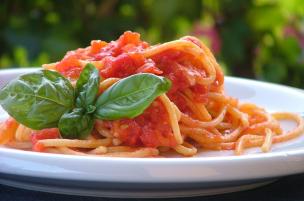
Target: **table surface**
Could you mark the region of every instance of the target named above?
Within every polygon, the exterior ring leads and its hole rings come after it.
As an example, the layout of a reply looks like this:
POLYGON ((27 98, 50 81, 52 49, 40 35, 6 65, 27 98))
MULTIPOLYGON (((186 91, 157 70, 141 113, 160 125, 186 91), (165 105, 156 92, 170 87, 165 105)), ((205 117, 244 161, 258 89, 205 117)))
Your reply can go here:
MULTIPOLYGON (((186 198, 166 199, 161 200, 180 201, 182 200, 193 201, 244 201, 242 200, 251 201, 304 201, 304 174, 300 174, 283 178, 269 185, 252 190, 227 194, 213 196, 199 197, 186 198)), ((142 199, 120 199, 100 198, 88 197, 74 196, 54 194, 18 189, 11 187, 0 185, 0 201, 105 201, 110 200, 108 201, 135 200, 144 200, 142 199)))

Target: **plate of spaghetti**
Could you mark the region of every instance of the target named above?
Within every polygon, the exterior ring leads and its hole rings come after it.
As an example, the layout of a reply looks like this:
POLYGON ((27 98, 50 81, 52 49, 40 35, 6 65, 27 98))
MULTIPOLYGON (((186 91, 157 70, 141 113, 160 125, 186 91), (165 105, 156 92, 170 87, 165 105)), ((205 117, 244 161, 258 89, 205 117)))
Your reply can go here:
POLYGON ((268 183, 274 179, 284 176, 304 172, 304 121, 300 114, 304 111, 304 93, 297 89, 279 85, 245 79, 224 76, 223 72, 210 50, 197 38, 189 36, 161 44, 151 45, 141 39, 138 33, 127 31, 116 40, 109 42, 94 40, 86 47, 67 52, 60 61, 42 65, 42 68, 29 68, 0 71, 0 164, 1 183, 18 187, 52 192, 82 195, 114 197, 171 197, 215 194, 247 189, 268 183))

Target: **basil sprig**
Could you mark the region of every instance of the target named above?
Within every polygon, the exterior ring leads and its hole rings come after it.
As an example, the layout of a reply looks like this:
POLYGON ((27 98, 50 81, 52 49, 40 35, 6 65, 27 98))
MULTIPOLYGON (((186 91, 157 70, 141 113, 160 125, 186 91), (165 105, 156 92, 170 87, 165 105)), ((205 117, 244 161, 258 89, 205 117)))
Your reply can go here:
POLYGON ((147 73, 136 74, 122 79, 106 90, 98 97, 100 77, 97 69, 91 64, 87 64, 83 70, 78 80, 74 89, 69 81, 57 72, 46 70, 41 70, 37 72, 23 75, 8 83, 5 87, 0 90, 0 105, 14 118, 23 125, 33 129, 40 130, 45 128, 58 127, 63 138, 78 139, 85 139, 93 129, 95 119, 108 120, 115 120, 125 118, 133 118, 143 113, 146 108, 152 103, 155 98, 169 90, 171 86, 171 81, 163 77, 147 73))
POLYGON ((87 137, 92 130, 94 123, 93 114, 96 109, 95 104, 96 97, 98 93, 100 79, 99 72, 93 64, 87 64, 81 73, 76 83, 75 94, 76 92, 76 99, 75 104, 76 108, 71 111, 66 112, 60 119, 58 125, 61 135, 64 138, 75 139, 73 138, 83 139, 87 137))

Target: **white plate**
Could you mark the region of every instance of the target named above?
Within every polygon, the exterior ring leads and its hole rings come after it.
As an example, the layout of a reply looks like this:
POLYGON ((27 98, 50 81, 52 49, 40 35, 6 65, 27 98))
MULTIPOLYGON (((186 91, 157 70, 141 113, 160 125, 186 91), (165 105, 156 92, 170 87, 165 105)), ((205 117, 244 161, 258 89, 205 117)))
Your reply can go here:
MULTIPOLYGON (((69 194, 110 197, 177 197, 215 194, 247 189, 268 183, 273 180, 280 177, 304 172, 304 136, 288 142, 274 145, 271 153, 260 153, 259 149, 254 148, 247 151, 246 155, 234 156, 232 151, 203 151, 195 157, 191 158, 150 158, 142 159, 86 157, 29 152, 0 147, 0 183, 29 189, 69 194)), ((297 89, 239 78, 226 77, 225 84, 227 94, 238 98, 242 101, 255 103, 272 111, 304 112, 304 93, 297 89)), ((19 69, 17 70, 6 70, 0 71, 0 86, 18 75, 29 71, 31 69, 19 69)), ((293 127, 288 123, 284 123, 284 128, 293 127)), ((2 118, 6 116, 5 111, 0 111, 2 118)))

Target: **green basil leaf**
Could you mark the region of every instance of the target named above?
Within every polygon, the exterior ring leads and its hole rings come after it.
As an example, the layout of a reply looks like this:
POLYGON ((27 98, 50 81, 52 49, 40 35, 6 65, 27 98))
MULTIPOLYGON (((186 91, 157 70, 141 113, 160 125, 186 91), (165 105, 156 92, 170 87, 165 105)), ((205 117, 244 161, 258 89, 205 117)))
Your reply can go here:
POLYGON ((96 97, 98 93, 99 87, 100 78, 98 69, 92 64, 87 64, 81 73, 79 78, 76 84, 76 106, 79 107, 86 108, 88 111, 90 106, 94 105, 96 97))
POLYGON ((22 124, 30 128, 38 130, 48 128, 56 127, 61 116, 66 112, 72 109, 74 104, 74 89, 69 81, 57 72, 46 70, 41 70, 36 72, 22 75, 8 83, 5 87, 0 90, 0 104, 8 113, 12 117, 22 124))
POLYGON ((89 114, 91 114, 95 112, 96 108, 97 107, 93 105, 89 105, 86 109, 86 113, 89 114))
POLYGON ((75 108, 73 111, 65 113, 61 118, 59 121, 58 126, 59 129, 62 137, 64 138, 71 139, 85 139, 91 132, 93 128, 94 122, 92 115, 86 114, 85 110, 82 108, 75 108))
POLYGON ((96 110, 94 114, 96 118, 106 120, 115 120, 123 118, 133 118, 141 114, 153 101, 157 97, 163 93, 167 92, 171 86, 171 81, 163 77, 151 74, 145 73, 130 76, 121 80, 113 85, 108 89, 101 95, 99 97, 96 102, 96 110))

